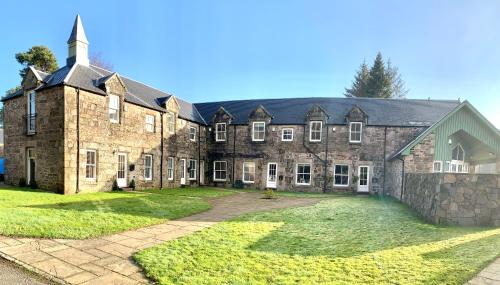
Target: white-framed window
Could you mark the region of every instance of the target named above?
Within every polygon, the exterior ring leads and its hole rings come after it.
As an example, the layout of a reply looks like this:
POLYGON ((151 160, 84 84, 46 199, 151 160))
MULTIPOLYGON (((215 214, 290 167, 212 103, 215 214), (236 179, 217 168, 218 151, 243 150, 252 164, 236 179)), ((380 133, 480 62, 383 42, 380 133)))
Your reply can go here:
POLYGON ((455 146, 452 151, 452 160, 460 161, 464 161, 465 156, 465 152, 463 148, 460 144, 459 144, 455 146))
POLYGON ((196 180, 197 162, 197 161, 192 159, 190 160, 189 161, 189 174, 188 176, 189 180, 196 180))
POLYGON ((225 161, 214 161, 214 171, 213 178, 214 176, 214 181, 226 181, 227 179, 227 162, 225 161))
POLYGON ((435 173, 439 173, 443 171, 442 166, 443 166, 443 162, 441 161, 434 161, 433 164, 433 172, 435 173))
POLYGON ((335 164, 334 167, 334 186, 348 186, 349 184, 349 165, 345 164, 335 164))
POLYGON ((174 158, 172 157, 168 157, 167 160, 167 179, 171 181, 174 180, 174 158))
POLYGON ((95 180, 96 178, 96 151, 94 150, 87 150, 86 153, 86 179, 91 180, 95 180))
POLYGON ((465 162, 465 152, 463 148, 460 144, 457 144, 452 150, 452 159, 450 163, 449 164, 448 172, 457 173, 468 173, 469 171, 469 164, 465 162))
POLYGON ((217 123, 216 126, 216 141, 218 142, 222 141, 226 141, 226 123, 217 123))
POLYGON ((147 132, 154 132, 155 117, 152 115, 146 115, 145 118, 145 128, 147 132))
POLYGON ((144 156, 144 179, 147 181, 151 181, 153 177, 153 156, 148 154, 144 156))
POLYGON ((254 183, 255 177, 255 163, 253 162, 243 162, 243 182, 246 183, 254 183))
POLYGON ((28 93, 28 98, 27 119, 27 133, 30 134, 34 134, 36 131, 36 91, 32 91, 28 93))
POLYGON ((153 133, 155 130, 155 116, 151 115, 146 115, 146 125, 145 123, 146 132, 148 132, 153 133))
POLYGON ((322 135, 322 121, 312 121, 310 122, 309 141, 313 142, 317 142, 321 141, 322 135))
POLYGON ((120 107, 120 101, 119 96, 115 95, 109 95, 109 117, 111 122, 115 123, 119 123, 120 107))
POLYGON ((362 123, 360 122, 350 122, 349 131, 349 142, 354 143, 360 143, 362 138, 362 123))
POLYGON ((296 184, 299 185, 310 185, 311 179, 311 164, 309 163, 298 163, 296 166, 296 184))
POLYGON ((174 134, 175 132, 175 117, 174 113, 170 112, 168 112, 167 115, 167 127, 170 134, 174 134))
POLYGON ((293 128, 285 128, 283 129, 282 130, 282 141, 293 141, 293 128))
POLYGON ((265 122, 253 122, 252 125, 252 141, 264 141, 265 135, 265 122))
POLYGON ((194 127, 192 125, 189 129, 189 137, 190 141, 196 141, 196 139, 197 129, 194 127))

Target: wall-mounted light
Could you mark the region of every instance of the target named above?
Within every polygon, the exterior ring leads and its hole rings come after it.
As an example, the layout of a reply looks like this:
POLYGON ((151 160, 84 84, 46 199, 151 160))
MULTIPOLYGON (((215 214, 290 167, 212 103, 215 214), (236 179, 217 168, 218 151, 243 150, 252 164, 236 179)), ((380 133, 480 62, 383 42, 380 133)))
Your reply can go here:
POLYGON ((448 144, 451 145, 452 144, 452 140, 451 137, 448 141, 448 144))
POLYGON ((210 128, 209 126, 208 131, 211 132, 212 130, 211 126, 210 128))
POLYGON ((332 127, 332 132, 335 132, 336 130, 336 128, 334 127, 332 127))

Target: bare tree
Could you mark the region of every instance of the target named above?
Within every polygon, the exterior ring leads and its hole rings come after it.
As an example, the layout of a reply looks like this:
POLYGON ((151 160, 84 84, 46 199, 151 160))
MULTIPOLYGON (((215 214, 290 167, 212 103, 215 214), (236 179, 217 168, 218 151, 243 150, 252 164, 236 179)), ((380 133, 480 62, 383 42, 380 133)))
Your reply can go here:
POLYGON ((112 71, 114 66, 113 65, 113 64, 108 61, 104 60, 101 53, 99 51, 98 53, 94 53, 90 55, 90 64, 107 70, 112 71))

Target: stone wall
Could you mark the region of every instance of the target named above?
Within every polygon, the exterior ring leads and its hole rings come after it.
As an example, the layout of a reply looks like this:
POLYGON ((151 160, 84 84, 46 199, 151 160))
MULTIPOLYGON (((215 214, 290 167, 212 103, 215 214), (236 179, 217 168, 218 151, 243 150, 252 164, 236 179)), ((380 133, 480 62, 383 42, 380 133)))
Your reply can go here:
MULTIPOLYGON (((77 158, 77 89, 70 87, 65 87, 64 101, 66 110, 64 139, 65 143, 64 159, 65 163, 65 194, 75 193, 77 188, 77 163, 79 163, 79 177, 78 186, 80 192, 110 191, 117 175, 118 161, 118 153, 125 153, 127 157, 127 179, 129 183, 133 178, 138 189, 153 188, 168 187, 180 186, 180 170, 179 163, 180 159, 186 159, 186 164, 191 158, 197 161, 197 173, 199 170, 199 160, 205 157, 198 154, 205 150, 198 151, 198 132, 196 142, 189 141, 189 127, 193 126, 198 129, 198 125, 177 117, 176 113, 175 133, 170 134, 166 126, 166 116, 157 111, 126 102, 121 101, 121 106, 119 123, 112 123, 109 118, 109 96, 100 95, 81 90, 79 96, 80 104, 79 137, 79 162, 77 158), (97 179, 86 179, 85 173, 86 157, 86 150, 95 150, 97 158, 97 179), (147 182, 144 177, 144 155, 153 155, 153 179, 147 182), (174 180, 167 180, 167 157, 174 157, 174 180), (145 115, 154 115, 154 132, 147 132, 145 126, 145 115), (162 119, 163 123, 164 143, 163 165, 161 165, 161 143, 162 119), (163 177, 159 178, 162 171, 163 177)), ((198 172, 195 180, 186 179, 186 184, 198 184, 198 172)), ((204 128, 201 128, 202 138, 204 133, 204 128)))
MULTIPOLYGON (((256 167, 256 178, 254 183, 246 184, 246 187, 262 189, 266 188, 267 166, 270 161, 278 164, 278 173, 277 190, 288 191, 305 191, 318 192, 323 190, 324 182, 327 186, 327 191, 344 192, 356 191, 358 183, 353 183, 353 177, 358 175, 358 166, 363 165, 370 166, 369 176, 370 184, 370 193, 381 193, 385 186, 385 177, 392 174, 384 171, 385 159, 394 153, 416 136, 423 129, 419 127, 380 127, 363 125, 362 143, 349 143, 349 125, 323 125, 322 142, 309 142, 309 129, 307 121, 304 125, 280 125, 266 124, 265 142, 256 142, 251 139, 251 122, 256 120, 250 117, 248 125, 228 125, 226 142, 215 142, 215 122, 229 122, 230 118, 217 115, 208 137, 208 145, 209 167, 208 178, 214 185, 223 186, 230 186, 235 180, 242 180, 243 170, 243 162, 254 162, 256 167), (310 186, 295 185, 296 163, 312 163, 312 177, 310 186), (334 164, 349 164, 350 180, 348 187, 333 186, 334 164), (213 182, 213 163, 216 159, 226 161, 228 166, 228 178, 226 182, 213 182), (293 128, 293 141, 280 141, 283 128, 293 128), (325 158, 327 162, 326 181, 325 180, 324 162, 325 158), (328 143, 328 157, 325 156, 328 143)), ((317 114, 312 119, 320 120, 321 116, 317 114)))
POLYGON ((405 184, 403 196, 403 201, 430 222, 440 224, 449 224, 469 226, 500 226, 500 175, 496 174, 445 174, 441 173, 431 174, 409 173, 405 175, 405 184))
POLYGON ((5 153, 5 180, 7 184, 14 185, 18 185, 21 178, 27 179, 27 149, 32 147, 35 159, 35 179, 39 187, 45 189, 58 192, 62 192, 64 187, 63 163, 63 156, 64 145, 63 138, 64 122, 63 87, 56 87, 36 92, 36 133, 27 135, 27 92, 22 96, 4 102, 4 131, 5 153))

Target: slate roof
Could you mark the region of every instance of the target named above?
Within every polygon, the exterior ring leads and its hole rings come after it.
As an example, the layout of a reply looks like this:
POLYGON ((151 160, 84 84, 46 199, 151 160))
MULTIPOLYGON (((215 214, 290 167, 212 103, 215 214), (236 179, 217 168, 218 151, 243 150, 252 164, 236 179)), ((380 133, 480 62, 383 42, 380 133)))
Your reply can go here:
POLYGON ((443 100, 395 99, 349 98, 323 98, 319 97, 316 98, 259 99, 201 103, 194 104, 207 123, 211 124, 212 116, 221 106, 234 116, 233 124, 246 124, 248 121, 248 116, 257 106, 262 105, 273 117, 272 124, 303 124, 307 113, 313 105, 317 105, 324 109, 329 115, 328 124, 346 124, 345 115, 355 106, 359 107, 368 115, 368 125, 379 126, 429 126, 438 121, 461 103, 459 101, 443 100))
MULTIPOLYGON (((421 126, 428 127, 438 121, 461 103, 455 100, 387 99, 359 98, 336 98, 326 97, 242 100, 201 103, 192 104, 177 97, 175 97, 180 106, 179 117, 202 124, 211 124, 212 117, 221 106, 234 117, 232 124, 246 124, 250 113, 260 105, 273 117, 272 124, 303 124, 307 113, 315 104, 320 107, 329 115, 328 124, 346 124, 345 116, 356 105, 368 115, 368 125, 379 126, 421 126)), ((50 75, 37 71, 45 83, 39 90, 62 84, 76 87, 102 95, 106 95, 99 85, 115 73, 95 66, 85 66, 76 64, 71 67, 66 66, 61 68, 50 75)), ((125 96, 125 101, 159 111, 165 111, 164 104, 172 95, 126 77, 120 76, 127 89, 125 96)), ((3 101, 22 95, 23 91, 19 91, 3 99, 3 101)))

